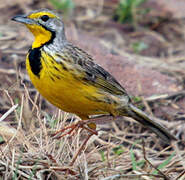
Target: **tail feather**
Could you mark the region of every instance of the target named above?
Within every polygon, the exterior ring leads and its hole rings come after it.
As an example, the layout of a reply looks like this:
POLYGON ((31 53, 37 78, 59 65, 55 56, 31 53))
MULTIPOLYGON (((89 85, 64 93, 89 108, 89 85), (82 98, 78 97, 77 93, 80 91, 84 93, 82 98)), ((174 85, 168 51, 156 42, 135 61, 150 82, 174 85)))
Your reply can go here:
POLYGON ((160 137, 167 143, 169 143, 173 140, 177 140, 177 138, 173 135, 164 127, 160 124, 156 122, 150 117, 142 111, 135 107, 134 105, 130 104, 129 105, 129 109, 128 116, 132 117, 133 118, 137 121, 139 122, 146 127, 155 133, 160 137))

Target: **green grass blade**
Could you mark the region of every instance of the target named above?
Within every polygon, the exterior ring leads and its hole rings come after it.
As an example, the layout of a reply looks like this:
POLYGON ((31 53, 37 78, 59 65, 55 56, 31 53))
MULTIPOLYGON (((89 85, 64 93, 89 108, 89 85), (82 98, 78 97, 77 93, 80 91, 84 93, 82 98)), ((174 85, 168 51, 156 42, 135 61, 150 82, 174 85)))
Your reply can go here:
POLYGON ((169 163, 175 155, 175 152, 173 152, 165 161, 158 166, 156 170, 153 171, 152 174, 157 175, 158 173, 157 169, 162 170, 160 169, 162 169, 169 164, 169 163))

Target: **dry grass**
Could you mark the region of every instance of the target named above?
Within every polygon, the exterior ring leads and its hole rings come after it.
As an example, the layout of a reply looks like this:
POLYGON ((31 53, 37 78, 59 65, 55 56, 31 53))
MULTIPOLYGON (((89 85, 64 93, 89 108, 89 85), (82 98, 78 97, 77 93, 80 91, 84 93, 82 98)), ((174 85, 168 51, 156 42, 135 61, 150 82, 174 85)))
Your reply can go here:
POLYGON ((36 92, 31 98, 29 90, 21 81, 22 88, 16 90, 16 94, 21 94, 18 105, 15 100, 11 92, 7 91, 3 91, 4 102, 9 102, 10 109, 0 118, 0 133, 2 137, 0 148, 0 173, 3 179, 100 179, 104 180, 115 179, 184 179, 185 175, 184 171, 185 167, 184 161, 185 155, 184 151, 179 144, 175 143, 171 146, 166 146, 152 134, 146 131, 130 119, 126 118, 124 122, 120 123, 120 121, 98 127, 100 135, 92 137, 83 153, 79 155, 75 163, 71 168, 69 165, 75 153, 87 135, 87 132, 79 132, 70 138, 66 136, 58 140, 52 138, 51 134, 67 124, 72 122, 77 118, 56 109, 52 116, 48 111, 50 107, 47 103, 42 111, 40 106, 43 102, 36 92), (145 141, 143 143, 141 139, 145 141))

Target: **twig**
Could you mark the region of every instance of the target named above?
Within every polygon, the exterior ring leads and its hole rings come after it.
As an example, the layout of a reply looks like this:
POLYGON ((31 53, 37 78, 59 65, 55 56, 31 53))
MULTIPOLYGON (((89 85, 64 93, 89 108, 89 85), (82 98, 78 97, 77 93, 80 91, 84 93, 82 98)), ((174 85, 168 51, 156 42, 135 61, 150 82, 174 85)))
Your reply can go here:
POLYGON ((104 178, 100 179, 103 180, 112 180, 117 179, 122 177, 127 178, 139 178, 143 176, 152 176, 158 178, 160 178, 164 176, 151 174, 143 173, 141 174, 118 174, 104 178))
POLYGON ((148 103, 144 97, 142 96, 141 98, 143 103, 146 108, 147 111, 152 117, 153 115, 152 111, 148 103))
POLYGON ((163 176, 164 180, 170 180, 169 177, 168 177, 161 171, 156 167, 147 159, 146 154, 145 147, 145 143, 143 139, 142 138, 142 142, 143 152, 144 158, 147 163, 151 165, 151 167, 152 167, 156 170, 163 176))
POLYGON ((185 170, 181 173, 180 174, 178 177, 177 176, 175 180, 180 180, 180 179, 184 174, 185 176, 185 170))
MULTIPOLYGON (((8 168, 12 169, 12 171, 16 171, 19 175, 24 177, 30 179, 30 175, 25 173, 25 172, 22 171, 16 168, 11 165, 8 164, 8 168)), ((7 164, 2 161, 0 161, 1 164, 7 167, 7 164)), ((36 180, 36 179, 32 177, 32 180, 36 180)))
POLYGON ((17 73, 16 72, 14 69, 4 69, 0 68, 0 73, 7 74, 8 74, 12 75, 13 73, 13 75, 17 73))
POLYGON ((0 117, 0 123, 2 121, 10 114, 18 107, 18 104, 14 105, 6 112, 6 113, 1 116, 3 117, 0 117))
POLYGON ((175 93, 168 95, 170 94, 164 94, 152 96, 146 98, 144 99, 148 102, 153 102, 159 100, 164 100, 162 99, 167 100, 171 100, 169 99, 175 100, 173 99, 177 100, 178 98, 178 100, 184 98, 185 96, 185 91, 178 91, 180 92, 175 92, 175 93))

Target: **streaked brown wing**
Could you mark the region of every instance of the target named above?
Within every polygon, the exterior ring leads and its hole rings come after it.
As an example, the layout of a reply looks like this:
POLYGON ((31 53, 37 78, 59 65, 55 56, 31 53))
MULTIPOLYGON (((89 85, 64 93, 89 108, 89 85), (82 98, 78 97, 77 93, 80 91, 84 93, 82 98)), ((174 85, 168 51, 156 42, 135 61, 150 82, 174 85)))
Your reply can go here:
POLYGON ((81 71, 83 75, 85 72, 85 76, 81 78, 88 83, 92 84, 98 88, 102 89, 103 90, 112 94, 119 95, 127 95, 127 93, 125 89, 121 86, 113 76, 100 66, 94 62, 91 56, 90 56, 85 52, 77 47, 70 45, 71 46, 67 48, 70 52, 70 57, 74 64, 77 71, 81 71))

